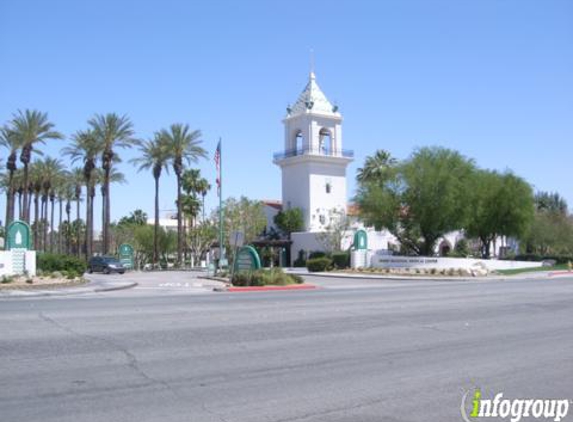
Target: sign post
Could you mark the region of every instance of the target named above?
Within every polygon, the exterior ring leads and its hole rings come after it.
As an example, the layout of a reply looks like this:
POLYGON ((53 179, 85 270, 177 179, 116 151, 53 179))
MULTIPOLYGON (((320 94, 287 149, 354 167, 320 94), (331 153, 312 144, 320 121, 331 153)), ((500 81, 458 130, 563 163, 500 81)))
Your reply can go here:
POLYGON ((120 245, 118 250, 119 260, 126 269, 134 269, 134 248, 129 244, 125 243, 120 245))

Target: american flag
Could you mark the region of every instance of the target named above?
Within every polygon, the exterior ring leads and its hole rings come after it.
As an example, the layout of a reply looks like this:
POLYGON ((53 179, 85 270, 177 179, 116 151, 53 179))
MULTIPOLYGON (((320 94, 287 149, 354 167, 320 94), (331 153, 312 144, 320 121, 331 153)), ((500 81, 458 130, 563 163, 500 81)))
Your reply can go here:
POLYGON ((219 140, 217 147, 215 152, 214 159, 216 166, 217 175, 216 182, 218 189, 218 191, 220 191, 221 185, 221 180, 220 176, 221 172, 220 166, 221 156, 221 140, 219 140))

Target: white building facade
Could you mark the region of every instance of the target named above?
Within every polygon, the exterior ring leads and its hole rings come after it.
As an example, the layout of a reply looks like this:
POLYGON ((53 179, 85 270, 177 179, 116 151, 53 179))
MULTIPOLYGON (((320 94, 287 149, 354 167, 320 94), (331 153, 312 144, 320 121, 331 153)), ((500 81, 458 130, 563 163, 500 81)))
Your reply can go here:
POLYGON ((284 151, 274 155, 274 162, 282 169, 282 209, 301 208, 304 218, 305 231, 310 232, 319 232, 326 228, 332 209, 345 213, 347 204, 346 170, 353 157, 353 152, 342 149, 342 117, 337 107, 328 100, 317 84, 315 76, 311 71, 308 83, 293 106, 287 108, 287 115, 283 120, 285 132, 284 139, 284 151))

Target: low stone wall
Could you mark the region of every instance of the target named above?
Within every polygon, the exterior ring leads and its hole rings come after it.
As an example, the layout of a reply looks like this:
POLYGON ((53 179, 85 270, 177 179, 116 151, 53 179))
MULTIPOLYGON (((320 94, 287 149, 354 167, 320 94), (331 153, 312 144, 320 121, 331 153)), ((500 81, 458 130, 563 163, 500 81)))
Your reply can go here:
POLYGON ((478 267, 485 267, 490 271, 523 268, 533 268, 542 266, 541 262, 516 261, 500 260, 488 260, 468 258, 419 257, 383 255, 376 254, 372 251, 353 251, 351 258, 353 268, 365 267, 384 268, 440 269, 470 269, 478 267))
MULTIPOLYGON (((8 276, 15 275, 16 273, 13 263, 13 251, 0 251, 0 277, 5 275, 8 276)), ((32 276, 36 275, 36 251, 25 251, 25 256, 24 260, 25 270, 28 275, 32 276)))

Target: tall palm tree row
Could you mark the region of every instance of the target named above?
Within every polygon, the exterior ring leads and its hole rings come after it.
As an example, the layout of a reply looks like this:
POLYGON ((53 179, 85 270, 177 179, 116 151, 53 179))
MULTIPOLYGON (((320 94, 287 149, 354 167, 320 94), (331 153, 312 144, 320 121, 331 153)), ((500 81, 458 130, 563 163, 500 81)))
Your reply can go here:
POLYGON ((182 216, 182 208, 181 181, 184 168, 184 163, 196 163, 199 158, 206 158, 206 150, 201 147, 201 132, 198 130, 191 130, 188 124, 177 123, 172 125, 167 129, 162 129, 159 133, 160 138, 167 146, 169 153, 169 160, 176 176, 177 186, 177 234, 178 238, 177 243, 177 262, 178 266, 182 266, 182 254, 184 247, 183 239, 182 216))
POLYGON ((155 184, 154 213, 153 259, 153 268, 157 266, 159 255, 158 243, 159 217, 159 182, 163 169, 168 173, 168 168, 169 152, 166 138, 162 138, 160 134, 156 133, 153 139, 145 141, 139 147, 140 156, 130 161, 137 166, 139 171, 151 169, 155 184))
POLYGON ((34 110, 27 110, 23 111, 19 110, 13 117, 10 123, 9 129, 16 138, 21 149, 20 160, 24 167, 23 206, 22 219, 27 222, 30 220, 28 196, 29 192, 29 165, 31 158, 33 152, 42 153, 33 147, 37 144, 42 144, 49 139, 64 139, 61 133, 54 130, 54 124, 49 121, 47 114, 34 110))
POLYGON ((70 159, 72 163, 81 163, 81 167, 66 169, 61 160, 49 157, 32 160, 34 154, 43 155, 38 146, 52 140, 63 139, 63 135, 55 129, 47 114, 36 110, 18 110, 5 125, 0 127, 0 148, 7 150, 0 163, 0 170, 5 169, 0 175, 0 189, 6 194, 6 206, 4 226, 18 218, 32 224, 34 232, 34 247, 40 251, 75 253, 79 256, 92 257, 94 250, 94 203, 97 185, 101 185, 102 207, 102 253, 109 253, 113 242, 110 231, 111 215, 110 185, 115 182, 123 183, 126 177, 116 169, 122 158, 117 150, 139 146, 138 156, 130 161, 137 166, 138 171, 151 170, 155 185, 155 221, 153 261, 156 266, 159 258, 159 181, 164 170, 173 169, 177 183, 177 222, 178 232, 177 262, 180 266, 185 248, 185 235, 182 224, 184 214, 190 219, 189 226, 196 219, 200 209, 204 209, 205 196, 210 188, 208 181, 200 177, 198 171, 190 170, 191 178, 183 183, 183 176, 186 166, 206 157, 206 151, 201 145, 201 132, 190 128, 188 124, 177 123, 156 132, 150 140, 141 143, 136 137, 130 117, 113 113, 94 115, 88 122, 88 129, 77 131, 62 148, 62 154, 70 159), (85 231, 81 215, 81 202, 85 196, 85 231), (74 201, 75 205, 75 218, 71 218, 74 201), (190 199, 182 196, 183 187, 190 199))

